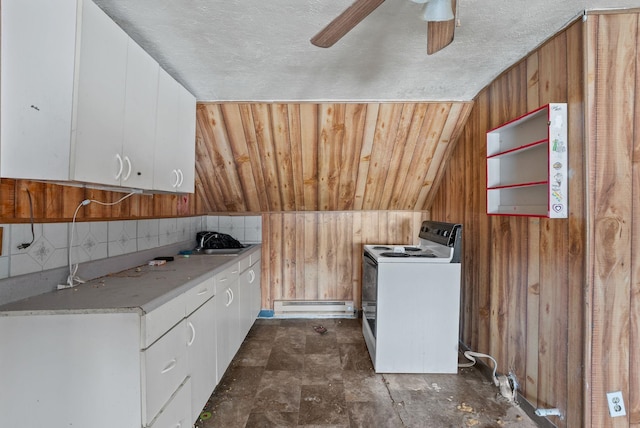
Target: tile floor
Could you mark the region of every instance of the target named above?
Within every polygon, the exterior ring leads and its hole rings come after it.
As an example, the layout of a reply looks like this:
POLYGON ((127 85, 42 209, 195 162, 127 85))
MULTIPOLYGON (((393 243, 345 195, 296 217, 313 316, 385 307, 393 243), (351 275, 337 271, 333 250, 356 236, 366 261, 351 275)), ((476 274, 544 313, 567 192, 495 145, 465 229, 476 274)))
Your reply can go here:
POLYGON ((432 374, 417 375, 397 374, 375 374, 361 332, 361 321, 357 319, 259 319, 255 323, 196 424, 196 428, 269 427, 290 427, 295 426, 320 427, 537 427, 520 408, 496 396, 497 390, 474 368, 460 369, 458 375, 432 374), (327 328, 326 334, 319 334, 312 328, 320 324, 327 328))

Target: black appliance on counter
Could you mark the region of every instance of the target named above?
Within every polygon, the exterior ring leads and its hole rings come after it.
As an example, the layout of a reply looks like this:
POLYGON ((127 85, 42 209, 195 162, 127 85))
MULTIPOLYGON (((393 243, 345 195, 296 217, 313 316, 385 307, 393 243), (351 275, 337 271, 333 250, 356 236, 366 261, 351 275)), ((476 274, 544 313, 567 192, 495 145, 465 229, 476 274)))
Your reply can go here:
POLYGON ((226 249, 236 249, 242 248, 246 247, 230 235, 213 231, 200 231, 196 235, 197 248, 201 250, 226 249))

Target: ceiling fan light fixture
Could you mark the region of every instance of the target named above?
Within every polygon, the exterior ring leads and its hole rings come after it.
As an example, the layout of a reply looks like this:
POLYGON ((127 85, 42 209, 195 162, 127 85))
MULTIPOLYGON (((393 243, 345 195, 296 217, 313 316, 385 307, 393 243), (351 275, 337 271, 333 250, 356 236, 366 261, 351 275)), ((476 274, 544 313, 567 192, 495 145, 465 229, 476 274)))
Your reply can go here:
POLYGON ((424 8, 423 20, 428 21, 448 21, 454 19, 451 0, 428 0, 424 8))

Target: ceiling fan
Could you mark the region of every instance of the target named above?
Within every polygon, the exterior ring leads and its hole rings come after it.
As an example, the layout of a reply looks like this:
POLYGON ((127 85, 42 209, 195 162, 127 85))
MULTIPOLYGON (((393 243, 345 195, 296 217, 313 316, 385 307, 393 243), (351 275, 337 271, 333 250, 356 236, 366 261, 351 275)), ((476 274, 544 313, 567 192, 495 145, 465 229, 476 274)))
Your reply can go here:
MULTIPOLYGON (((425 4, 423 18, 427 23, 427 54, 432 54, 447 46, 453 41, 455 28, 455 14, 456 0, 411 0, 417 3, 425 4)), ((353 4, 346 9, 319 32, 311 38, 311 43, 316 46, 326 48, 331 47, 386 0, 355 0, 353 4)))

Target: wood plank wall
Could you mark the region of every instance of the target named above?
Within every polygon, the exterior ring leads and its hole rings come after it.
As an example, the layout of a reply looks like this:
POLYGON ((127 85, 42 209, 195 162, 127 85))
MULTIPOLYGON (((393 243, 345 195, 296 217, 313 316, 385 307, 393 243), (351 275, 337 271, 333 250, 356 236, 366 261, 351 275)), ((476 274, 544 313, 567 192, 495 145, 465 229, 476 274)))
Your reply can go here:
POLYGON ((565 420, 553 419, 559 426, 640 427, 640 256, 640 141, 640 16, 637 11, 589 14, 586 25, 577 22, 504 74, 480 94, 432 206, 432 218, 463 222, 466 226, 465 241, 462 340, 471 347, 497 356, 501 371, 513 371, 521 381, 526 397, 537 407, 559 407, 565 415, 565 420), (501 122, 550 101, 569 102, 570 217, 566 220, 553 220, 485 216, 484 132, 501 122), (628 416, 611 419, 606 403, 606 392, 622 391, 628 416))
POLYGON ((264 104, 207 103, 197 105, 196 192, 200 207, 211 213, 262 212, 263 238, 263 309, 273 309, 273 300, 352 300, 360 307, 361 246, 366 243, 416 243, 421 221, 429 217, 424 207, 430 205, 434 189, 442 176, 455 142, 471 109, 472 103, 264 104))
MULTIPOLYGON (((123 197, 126 193, 115 192, 24 180, 4 179, 0 180, 0 223, 17 223, 30 221, 32 211, 35 222, 71 221, 75 210, 79 203, 85 199, 92 199, 104 202, 114 202, 123 197), (29 198, 31 193, 31 205, 29 198)), ((78 221, 87 221, 169 217, 195 215, 202 212, 194 195, 159 194, 157 195, 135 195, 116 205, 110 206, 105 206, 97 204, 90 204, 80 209, 77 216, 78 221)))
POLYGON ((453 146, 471 109, 472 103, 318 104, 206 104, 198 104, 197 117, 196 172, 197 194, 206 212, 274 212, 368 210, 424 210, 431 202, 433 190, 442 175, 453 146))
POLYGON ((590 348, 587 377, 590 387, 585 398, 592 404, 586 420, 591 426, 640 427, 640 88, 640 13, 606 13, 589 15, 587 22, 587 76, 594 76, 587 83, 587 108, 588 112, 587 145, 589 212, 587 275, 591 303, 588 317, 590 348), (610 419, 604 394, 611 391, 622 391, 628 416, 610 419))
POLYGON ((493 355, 497 359, 500 372, 515 374, 527 399, 536 407, 560 408, 566 418, 551 418, 560 426, 583 426, 583 373, 585 285, 585 205, 583 193, 585 188, 583 134, 584 68, 582 21, 560 33, 503 74, 479 94, 431 207, 432 219, 464 223, 464 243, 462 309, 462 341, 472 349, 493 355), (547 219, 486 215, 486 131, 549 102, 567 102, 569 106, 569 219, 547 219))
POLYGON ((429 217, 427 212, 359 211, 319 212, 273 213, 263 214, 263 270, 262 281, 269 286, 263 286, 262 307, 273 309, 273 300, 354 300, 356 306, 360 307, 361 287, 361 269, 363 245, 375 243, 416 243, 421 223, 429 217))

